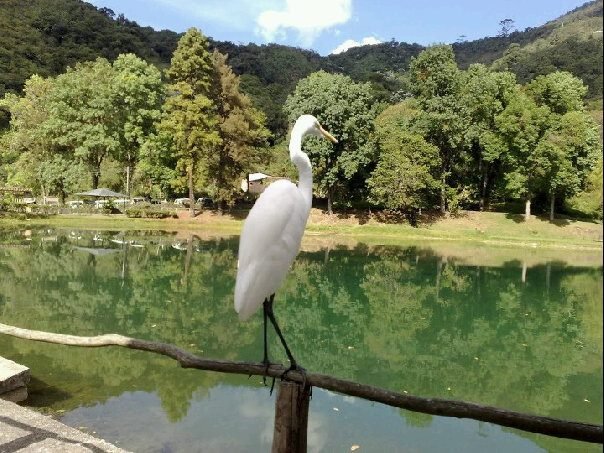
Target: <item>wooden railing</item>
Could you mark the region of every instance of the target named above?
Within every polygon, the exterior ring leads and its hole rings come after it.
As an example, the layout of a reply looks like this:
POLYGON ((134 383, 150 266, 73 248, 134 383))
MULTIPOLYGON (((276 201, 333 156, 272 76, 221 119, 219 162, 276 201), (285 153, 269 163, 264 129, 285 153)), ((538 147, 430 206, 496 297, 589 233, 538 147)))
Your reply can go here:
MULTIPOLYGON (((467 418, 540 434, 602 444, 604 439, 602 425, 592 424, 521 413, 499 408, 460 401, 435 398, 427 398, 399 393, 326 375, 308 372, 290 371, 279 385, 276 406, 273 448, 274 453, 288 452, 297 453, 306 451, 307 423, 311 388, 316 387, 412 411, 447 417, 467 418)), ((86 337, 51 333, 20 328, 0 323, 0 333, 23 339, 74 346, 89 347, 119 346, 156 353, 173 358, 184 368, 191 368, 228 373, 264 376, 281 378, 286 370, 282 365, 271 365, 267 370, 262 363, 238 362, 202 358, 170 344, 132 338, 115 334, 86 337)))

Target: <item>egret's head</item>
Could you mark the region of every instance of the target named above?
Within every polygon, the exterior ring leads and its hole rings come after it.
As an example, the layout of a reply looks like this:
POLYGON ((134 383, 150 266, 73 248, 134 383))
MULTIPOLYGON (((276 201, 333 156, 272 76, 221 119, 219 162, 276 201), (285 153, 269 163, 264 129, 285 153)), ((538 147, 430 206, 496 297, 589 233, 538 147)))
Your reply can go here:
POLYGON ((334 138, 330 133, 323 129, 319 122, 314 116, 310 115, 301 115, 297 120, 292 130, 292 134, 297 133, 302 136, 307 135, 314 135, 320 137, 326 138, 334 143, 338 143, 337 139, 334 138))

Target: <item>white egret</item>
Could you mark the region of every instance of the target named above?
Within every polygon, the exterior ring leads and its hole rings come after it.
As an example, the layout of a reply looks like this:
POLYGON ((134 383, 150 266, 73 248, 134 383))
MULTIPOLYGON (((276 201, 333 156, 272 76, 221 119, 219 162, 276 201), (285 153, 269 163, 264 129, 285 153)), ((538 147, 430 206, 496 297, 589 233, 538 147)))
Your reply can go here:
POLYGON ((287 180, 277 180, 267 187, 257 200, 245 221, 240 238, 237 275, 234 302, 240 320, 247 320, 262 304, 264 315, 264 364, 269 367, 267 340, 267 317, 273 325, 290 361, 290 369, 298 369, 297 364, 288 347, 273 314, 273 302, 275 293, 282 283, 299 250, 301 241, 310 211, 312 200, 312 168, 308 156, 300 149, 304 135, 314 135, 326 138, 337 144, 336 139, 321 127, 317 119, 311 115, 301 115, 294 124, 291 134, 289 147, 290 159, 298 169, 299 177, 298 186, 287 180))

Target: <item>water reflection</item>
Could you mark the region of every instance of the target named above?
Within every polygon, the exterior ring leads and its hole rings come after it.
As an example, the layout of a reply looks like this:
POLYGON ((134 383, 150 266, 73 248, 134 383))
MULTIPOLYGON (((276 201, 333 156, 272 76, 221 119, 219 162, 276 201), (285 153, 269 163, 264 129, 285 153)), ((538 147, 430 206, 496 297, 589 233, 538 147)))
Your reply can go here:
MULTIPOLYGON (((571 255, 495 249, 460 249, 459 245, 391 247, 341 246, 326 248, 314 244, 301 253, 276 301, 276 311, 297 358, 307 369, 414 394, 462 399, 545 415, 602 423, 602 269, 598 255, 590 261, 583 252, 574 262, 571 255)), ((232 307, 237 238, 202 240, 190 234, 172 235, 156 232, 95 232, 48 230, 2 232, 0 236, 0 317, 4 323, 48 331, 86 335, 115 332, 136 337, 170 342, 205 356, 239 360, 258 360, 261 356, 261 316, 240 324, 232 307)), ((42 344, 0 337, 0 354, 30 366, 35 377, 29 404, 62 412, 65 422, 89 428, 129 449, 145 451, 195 451, 194 443, 202 441, 207 451, 263 451, 271 443, 273 402, 257 379, 178 369, 171 360, 142 352, 108 348, 89 350, 42 344)), ((470 421, 448 420, 380 407, 319 391, 312 402, 309 444, 316 451, 349 450, 352 438, 367 451, 402 451, 409 447, 431 452, 454 442, 479 452, 494 445, 516 451, 533 451, 538 445, 551 450, 586 449, 585 444, 531 435, 470 421)), ((270 348, 275 360, 286 361, 274 337, 270 348)))

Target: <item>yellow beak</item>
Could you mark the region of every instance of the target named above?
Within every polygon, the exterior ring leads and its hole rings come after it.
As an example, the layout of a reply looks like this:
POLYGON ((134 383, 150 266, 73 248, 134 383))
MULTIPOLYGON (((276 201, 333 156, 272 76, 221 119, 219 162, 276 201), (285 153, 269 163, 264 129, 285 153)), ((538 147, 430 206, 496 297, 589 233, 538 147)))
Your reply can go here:
POLYGON ((334 143, 338 143, 338 140, 325 130, 319 125, 318 126, 319 130, 323 136, 329 140, 334 143))

